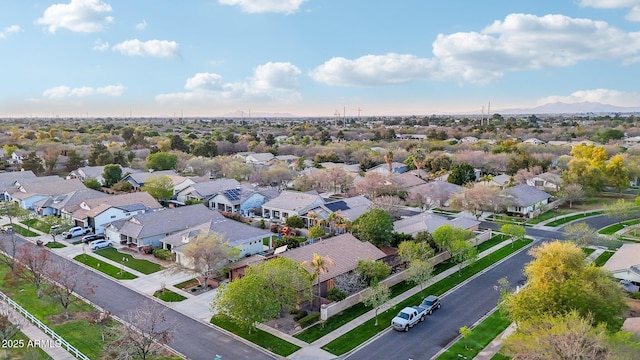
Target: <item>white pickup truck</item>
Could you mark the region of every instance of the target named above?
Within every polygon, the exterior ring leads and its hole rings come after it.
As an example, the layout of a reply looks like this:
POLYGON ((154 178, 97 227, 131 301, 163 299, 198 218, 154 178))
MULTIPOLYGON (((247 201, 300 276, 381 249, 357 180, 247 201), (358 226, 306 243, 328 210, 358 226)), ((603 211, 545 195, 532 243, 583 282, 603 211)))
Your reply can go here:
POLYGON ((407 331, 416 324, 419 322, 423 322, 427 313, 426 309, 422 308, 418 306, 413 306, 411 307, 407 307, 401 310, 396 317, 393 318, 391 322, 392 327, 396 330, 403 331, 407 331))

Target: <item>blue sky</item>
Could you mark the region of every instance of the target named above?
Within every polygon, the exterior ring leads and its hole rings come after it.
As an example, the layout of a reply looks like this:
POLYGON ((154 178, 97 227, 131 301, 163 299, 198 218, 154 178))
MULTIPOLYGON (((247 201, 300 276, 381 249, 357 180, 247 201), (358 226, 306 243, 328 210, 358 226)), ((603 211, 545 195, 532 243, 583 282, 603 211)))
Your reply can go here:
POLYGON ((454 113, 479 113, 491 101, 491 110, 534 107, 545 103, 594 101, 621 106, 640 106, 639 74, 640 66, 640 0, 446 0, 367 0, 91 0, 13 1, 0 2, 0 81, 0 117, 45 116, 215 116, 241 111, 247 114, 286 113, 304 116, 333 116, 337 111, 351 116, 391 115, 422 115, 454 113))

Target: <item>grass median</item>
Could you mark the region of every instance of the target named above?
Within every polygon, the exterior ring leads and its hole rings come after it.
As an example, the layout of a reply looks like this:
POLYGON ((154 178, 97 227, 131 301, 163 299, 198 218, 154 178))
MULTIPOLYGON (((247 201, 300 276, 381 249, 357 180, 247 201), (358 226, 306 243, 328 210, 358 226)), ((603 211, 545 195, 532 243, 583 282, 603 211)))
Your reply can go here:
POLYGON ((137 276, 128 272, 124 271, 117 267, 86 254, 81 254, 74 257, 74 260, 78 261, 105 274, 110 276, 116 279, 123 280, 129 280, 137 278, 137 276))
POLYGON ((166 302, 179 302, 185 300, 186 298, 185 296, 178 294, 170 290, 166 289, 162 289, 155 292, 153 295, 155 297, 166 302))
MULTIPOLYGON (((520 240, 515 242, 513 247, 509 246, 504 247, 496 251, 490 256, 485 257, 466 267, 461 270, 460 275, 457 272, 448 277, 441 280, 425 289, 423 293, 441 295, 481 271, 512 254, 531 243, 531 239, 520 240)), ((321 348, 335 355, 343 355, 377 334, 385 330, 389 326, 374 326, 375 321, 373 318, 332 341, 321 348)), ((397 304, 392 308, 378 315, 378 319, 381 324, 389 324, 391 320, 396 314, 396 309, 414 305, 419 303, 422 299, 423 295, 418 293, 397 304)))
POLYGON ((554 221, 545 224, 545 226, 554 227, 556 227, 567 223, 572 221, 581 219, 593 216, 602 215, 604 211, 594 211, 592 212, 584 213, 572 215, 560 218, 554 221))
MULTIPOLYGON (((293 336, 308 343, 311 343, 317 340, 372 309, 361 303, 357 303, 338 314, 328 319, 323 325, 316 324, 293 336)), ((390 287, 391 295, 392 299, 416 286, 416 285, 408 281, 402 281, 390 287)), ((477 246, 478 253, 492 247, 504 241, 507 237, 502 234, 497 234, 487 241, 477 246)), ((456 265, 450 260, 434 266, 434 276, 456 265)))
POLYGON ((625 228, 629 226, 635 225, 640 223, 640 219, 633 219, 635 220, 631 220, 619 223, 613 224, 599 230, 598 232, 599 234, 608 235, 612 235, 616 233, 616 232, 625 228))
POLYGON ((606 251, 601 254, 593 261, 593 265, 597 267, 601 267, 613 256, 615 252, 611 251, 606 251))
POLYGON ((278 355, 285 357, 295 352, 301 348, 278 337, 259 329, 253 329, 250 333, 245 329, 239 327, 227 318, 223 316, 215 316, 211 318, 211 323, 235 334, 278 355))
POLYGON ((104 257, 118 263, 123 263, 123 258, 125 266, 138 271, 144 274, 150 274, 164 269, 164 267, 156 263, 143 259, 138 259, 129 254, 119 252, 116 248, 106 248, 94 251, 94 253, 104 257))

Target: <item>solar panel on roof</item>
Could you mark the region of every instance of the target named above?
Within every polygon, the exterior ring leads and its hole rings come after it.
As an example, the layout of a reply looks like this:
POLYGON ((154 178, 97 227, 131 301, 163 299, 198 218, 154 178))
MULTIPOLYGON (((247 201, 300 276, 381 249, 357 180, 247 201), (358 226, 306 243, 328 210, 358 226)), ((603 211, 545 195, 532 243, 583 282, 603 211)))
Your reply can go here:
POLYGON ((229 200, 233 201, 240 200, 240 191, 237 189, 230 189, 223 192, 223 193, 229 200))

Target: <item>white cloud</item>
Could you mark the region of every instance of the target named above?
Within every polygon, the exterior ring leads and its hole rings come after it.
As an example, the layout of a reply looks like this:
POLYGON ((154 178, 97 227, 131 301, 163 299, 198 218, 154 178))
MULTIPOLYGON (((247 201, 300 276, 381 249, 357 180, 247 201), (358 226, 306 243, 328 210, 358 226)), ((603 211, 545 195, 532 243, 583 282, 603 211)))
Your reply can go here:
POLYGON ((52 5, 46 9, 42 17, 36 21, 37 24, 48 25, 48 31, 54 33, 60 28, 64 28, 74 32, 84 32, 89 33, 103 30, 105 26, 113 21, 113 17, 106 15, 113 10, 110 5, 99 0, 72 0, 67 4, 56 4, 52 5))
POLYGON ((630 8, 630 10, 625 17, 628 21, 640 22, 640 0, 580 0, 579 5, 583 7, 588 7, 609 9, 626 8, 630 8))
POLYGON ((595 89, 591 90, 583 90, 577 91, 567 96, 557 95, 551 96, 541 99, 537 103, 540 105, 550 103, 562 102, 563 103, 574 103, 591 102, 608 104, 620 106, 633 106, 637 105, 637 99, 640 94, 634 93, 627 93, 615 90, 605 89, 595 89))
POLYGON ((186 92, 156 95, 156 103, 180 103, 184 102, 195 103, 203 103, 213 101, 231 103, 245 100, 252 101, 270 101, 284 103, 292 103, 300 100, 301 96, 298 89, 297 79, 301 73, 299 69, 290 63, 276 62, 271 62, 258 66, 254 71, 254 75, 245 82, 224 82, 221 75, 213 73, 197 73, 186 81, 185 86, 186 92))
POLYGON ((269 12, 289 14, 297 12, 302 4, 305 0, 218 0, 219 3, 223 5, 238 6, 245 12, 250 13, 262 13, 269 12))
POLYGON ((310 72, 310 76, 316 81, 331 85, 354 86, 370 86, 398 84, 420 79, 427 79, 432 77, 435 66, 434 60, 417 57, 413 55, 389 53, 385 55, 367 55, 354 60, 350 60, 340 57, 334 57, 310 72))
POLYGON ((158 40, 141 41, 137 39, 133 39, 122 42, 113 46, 112 51, 119 51, 122 55, 133 56, 144 56, 166 58, 176 57, 179 56, 179 48, 178 43, 174 41, 158 40))
POLYGON ((94 45, 92 48, 92 50, 96 51, 103 52, 109 49, 109 44, 108 42, 104 42, 100 39, 98 39, 94 41, 94 45))
POLYGON ((385 85, 427 79, 451 79, 463 82, 486 83, 496 80, 508 72, 528 71, 572 66, 579 62, 598 60, 606 61, 619 60, 626 64, 640 61, 640 32, 626 32, 611 26, 607 22, 556 15, 539 16, 524 14, 510 14, 502 21, 498 20, 479 32, 460 32, 446 35, 440 33, 432 45, 434 57, 430 59, 407 55, 390 54, 384 55, 367 55, 354 60, 342 58, 333 58, 311 71, 310 76, 316 81, 331 85, 354 86, 366 86, 385 85))
POLYGON ((99 94, 111 96, 121 96, 126 88, 121 85, 110 85, 104 87, 96 88, 85 86, 76 88, 72 88, 67 86, 59 86, 48 89, 43 92, 43 97, 53 100, 60 100, 68 98, 81 98, 99 94))
POLYGON ((24 31, 23 30, 19 25, 13 25, 6 27, 1 31, 0 32, 0 39, 4 39, 5 38, 10 34, 20 32, 24 31))
POLYGON ((140 23, 136 24, 136 29, 141 30, 145 30, 147 26, 147 24, 146 20, 142 19, 144 20, 140 23))

